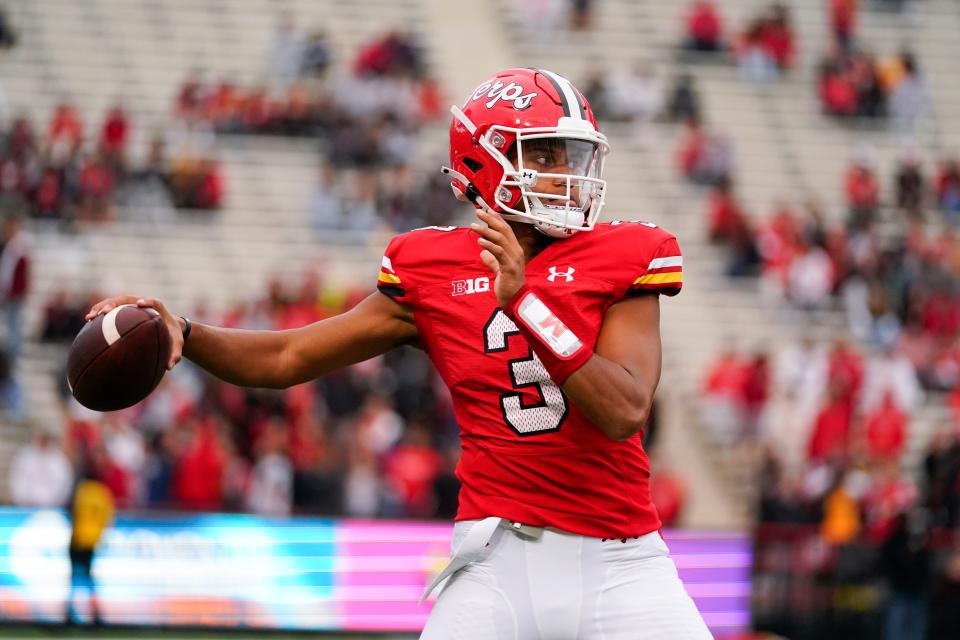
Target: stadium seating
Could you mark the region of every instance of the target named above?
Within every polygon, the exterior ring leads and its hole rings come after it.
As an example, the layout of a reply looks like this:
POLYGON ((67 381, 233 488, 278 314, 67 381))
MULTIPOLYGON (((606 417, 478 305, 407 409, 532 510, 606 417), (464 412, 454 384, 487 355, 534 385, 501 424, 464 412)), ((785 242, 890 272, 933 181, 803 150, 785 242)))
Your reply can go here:
MULTIPOLYGON (((817 62, 828 47, 828 26, 823 3, 800 0, 785 3, 791 11, 799 49, 795 69, 778 82, 756 87, 740 76, 734 64, 699 64, 681 61, 678 55, 686 3, 666 6, 653 0, 596 3, 593 31, 526 38, 522 5, 500 2, 519 54, 529 64, 546 66, 575 79, 584 78, 589 70, 625 70, 639 60, 653 64, 664 79, 686 69, 693 71, 706 105, 706 120, 734 141, 738 190, 752 213, 768 212, 777 200, 800 202, 812 196, 825 204, 831 217, 839 222, 844 214, 841 181, 856 146, 865 142, 871 146, 883 186, 887 189, 902 142, 887 129, 843 127, 821 115, 815 91, 817 62)), ((806 319, 765 303, 752 285, 732 282, 723 276, 723 264, 717 252, 706 241, 703 194, 679 184, 673 165, 674 142, 669 134, 650 152, 637 152, 615 144, 621 131, 606 127, 615 149, 608 163, 611 184, 610 215, 648 218, 678 234, 685 254, 684 294, 663 304, 665 355, 663 391, 667 389, 688 400, 696 397, 706 363, 723 343, 732 339, 741 348, 775 348, 810 331, 806 319)), ((960 15, 954 3, 932 0, 911 17, 861 10, 861 40, 879 55, 893 55, 906 43, 916 52, 933 90, 933 120, 924 124, 919 142, 935 150, 949 148, 958 133, 948 128, 955 121, 960 94, 950 80, 956 47, 953 37, 960 15)), ((723 451, 704 441, 717 473, 729 481, 727 486, 742 510, 756 489, 752 451, 723 451)), ((928 438, 949 413, 940 398, 931 397, 912 418, 906 465, 916 469, 928 438)), ((742 29, 750 16, 767 4, 750 0, 723 1, 721 8, 729 32, 742 29)), ((817 319, 816 337, 825 340, 843 330, 843 318, 826 312, 817 319)), ((692 413, 676 408, 675 418, 664 431, 687 429, 696 420, 692 413)), ((697 496, 692 494, 690 508, 697 509, 697 496)), ((697 440, 694 429, 688 442, 697 440)))
MULTIPOLYGON (((203 300, 214 307, 261 290, 266 277, 319 260, 331 266, 333 280, 366 282, 371 277, 386 238, 378 237, 362 250, 317 242, 309 231, 304 204, 316 174, 317 154, 311 142, 264 138, 220 137, 216 148, 228 182, 226 208, 210 217, 175 212, 164 202, 131 204, 113 226, 70 236, 39 228, 36 237, 34 294, 27 325, 37 331, 41 303, 55 286, 64 284, 113 290, 147 291, 182 309, 203 300)), ((5 55, 3 84, 14 105, 43 123, 63 94, 75 101, 88 123, 95 123, 118 96, 128 106, 133 126, 133 158, 142 158, 151 133, 166 126, 175 92, 191 69, 252 84, 264 78, 264 47, 282 11, 275 2, 257 0, 227 7, 225 0, 147 2, 42 0, 12 5, 24 45, 5 55)), ((693 403, 705 365, 732 335, 740 346, 778 346, 807 332, 808 322, 759 297, 755 284, 732 282, 723 275, 721 255, 706 242, 703 195, 681 183, 673 167, 674 130, 658 128, 659 143, 650 151, 616 143, 628 135, 624 124, 605 128, 614 144, 606 175, 611 184, 608 217, 641 218, 660 223, 680 237, 685 255, 686 286, 682 295, 663 304, 665 363, 661 393, 668 436, 665 452, 685 450, 684 467, 691 470, 690 521, 710 525, 741 525, 749 510, 752 475, 751 451, 718 451, 696 430, 693 403)), ((578 81, 591 69, 623 69, 640 60, 650 61, 667 77, 688 67, 676 56, 684 6, 647 0, 609 0, 596 4, 592 31, 530 34, 518 21, 522 5, 504 0, 466 8, 473 33, 490 35, 464 43, 438 30, 419 27, 457 10, 441 0, 414 0, 337 3, 330 0, 297 0, 281 5, 303 27, 323 26, 341 62, 369 38, 397 26, 419 33, 429 63, 452 96, 459 98, 476 76, 503 64, 543 65, 578 81)), ((778 82, 758 87, 741 78, 734 65, 696 64, 696 76, 706 104, 707 120, 735 141, 738 189, 752 211, 762 212, 779 199, 798 201, 815 194, 837 221, 843 216, 842 176, 855 145, 866 140, 872 148, 885 186, 901 144, 892 131, 843 127, 821 116, 815 89, 816 62, 827 47, 827 27, 821 3, 793 0, 789 4, 800 46, 794 71, 778 82)), ((861 17, 861 37, 884 56, 909 42, 934 86, 934 118, 924 126, 922 142, 934 149, 949 149, 960 137, 950 126, 960 108, 960 88, 953 87, 951 67, 960 12, 950 0, 928 0, 911 20, 865 10, 861 17)), ((50 348, 31 344, 23 366, 35 421, 59 424, 55 392, 58 361, 50 348)), ((912 420, 909 465, 914 463, 931 430, 946 414, 942 401, 932 397, 912 420)), ((445 132, 442 123, 424 131, 415 162, 432 171, 442 158, 445 132)), ((722 3, 728 28, 740 28, 761 2, 733 0, 722 3)), ((843 327, 841 316, 826 312, 818 318, 818 335, 825 339, 843 327)))

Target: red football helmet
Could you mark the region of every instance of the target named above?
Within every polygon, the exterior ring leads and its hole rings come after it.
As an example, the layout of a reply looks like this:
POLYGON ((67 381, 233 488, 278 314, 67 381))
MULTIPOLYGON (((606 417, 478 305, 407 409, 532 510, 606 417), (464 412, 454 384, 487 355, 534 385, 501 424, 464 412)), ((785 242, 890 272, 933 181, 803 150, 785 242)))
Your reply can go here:
POLYGON ((451 167, 442 170, 452 177, 454 190, 478 207, 490 207, 507 219, 531 223, 548 236, 562 237, 593 228, 603 207, 606 182, 601 179, 604 157, 609 150, 606 137, 598 132, 595 117, 583 95, 566 79, 547 70, 519 68, 502 71, 479 85, 468 97, 462 108, 451 106, 450 151, 451 167), (536 188, 540 180, 552 181, 554 194, 536 188))

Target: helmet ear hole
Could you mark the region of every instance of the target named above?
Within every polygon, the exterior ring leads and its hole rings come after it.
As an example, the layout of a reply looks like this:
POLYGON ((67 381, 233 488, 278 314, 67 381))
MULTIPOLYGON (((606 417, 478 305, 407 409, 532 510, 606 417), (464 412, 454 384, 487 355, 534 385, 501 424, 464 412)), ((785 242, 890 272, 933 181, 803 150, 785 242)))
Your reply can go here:
POLYGON ((465 157, 463 160, 464 165, 468 167, 471 171, 475 172, 479 171, 483 168, 483 164, 474 159, 475 158, 465 157))

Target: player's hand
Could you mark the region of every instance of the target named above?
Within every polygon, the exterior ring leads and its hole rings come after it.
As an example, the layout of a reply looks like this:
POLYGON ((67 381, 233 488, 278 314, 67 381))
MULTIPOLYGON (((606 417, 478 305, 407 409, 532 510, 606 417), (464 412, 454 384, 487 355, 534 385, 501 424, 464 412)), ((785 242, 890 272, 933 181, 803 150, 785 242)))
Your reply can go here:
POLYGON ((90 310, 84 318, 88 321, 99 315, 107 313, 116 307, 129 304, 144 308, 152 308, 160 314, 169 332, 171 340, 171 354, 167 364, 167 370, 171 369, 182 359, 183 341, 183 323, 180 318, 175 316, 158 300, 151 298, 146 298, 135 296, 125 295, 107 298, 96 303, 90 310))
POLYGON ((524 252, 511 227, 501 216, 488 210, 478 210, 477 215, 481 222, 471 224, 471 228, 480 236, 478 242, 483 249, 480 256, 484 264, 495 273, 494 292, 501 307, 505 306, 524 284, 526 262, 524 252))

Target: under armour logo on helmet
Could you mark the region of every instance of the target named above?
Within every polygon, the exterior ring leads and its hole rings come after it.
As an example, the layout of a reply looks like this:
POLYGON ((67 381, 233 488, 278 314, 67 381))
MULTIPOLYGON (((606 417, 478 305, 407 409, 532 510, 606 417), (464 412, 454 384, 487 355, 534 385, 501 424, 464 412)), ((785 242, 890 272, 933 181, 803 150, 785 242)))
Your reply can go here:
POLYGON ((571 282, 573 279, 573 274, 576 270, 572 267, 570 267, 565 271, 559 271, 556 266, 550 266, 549 269, 550 275, 546 278, 551 282, 555 282, 557 277, 563 277, 565 282, 571 282))

